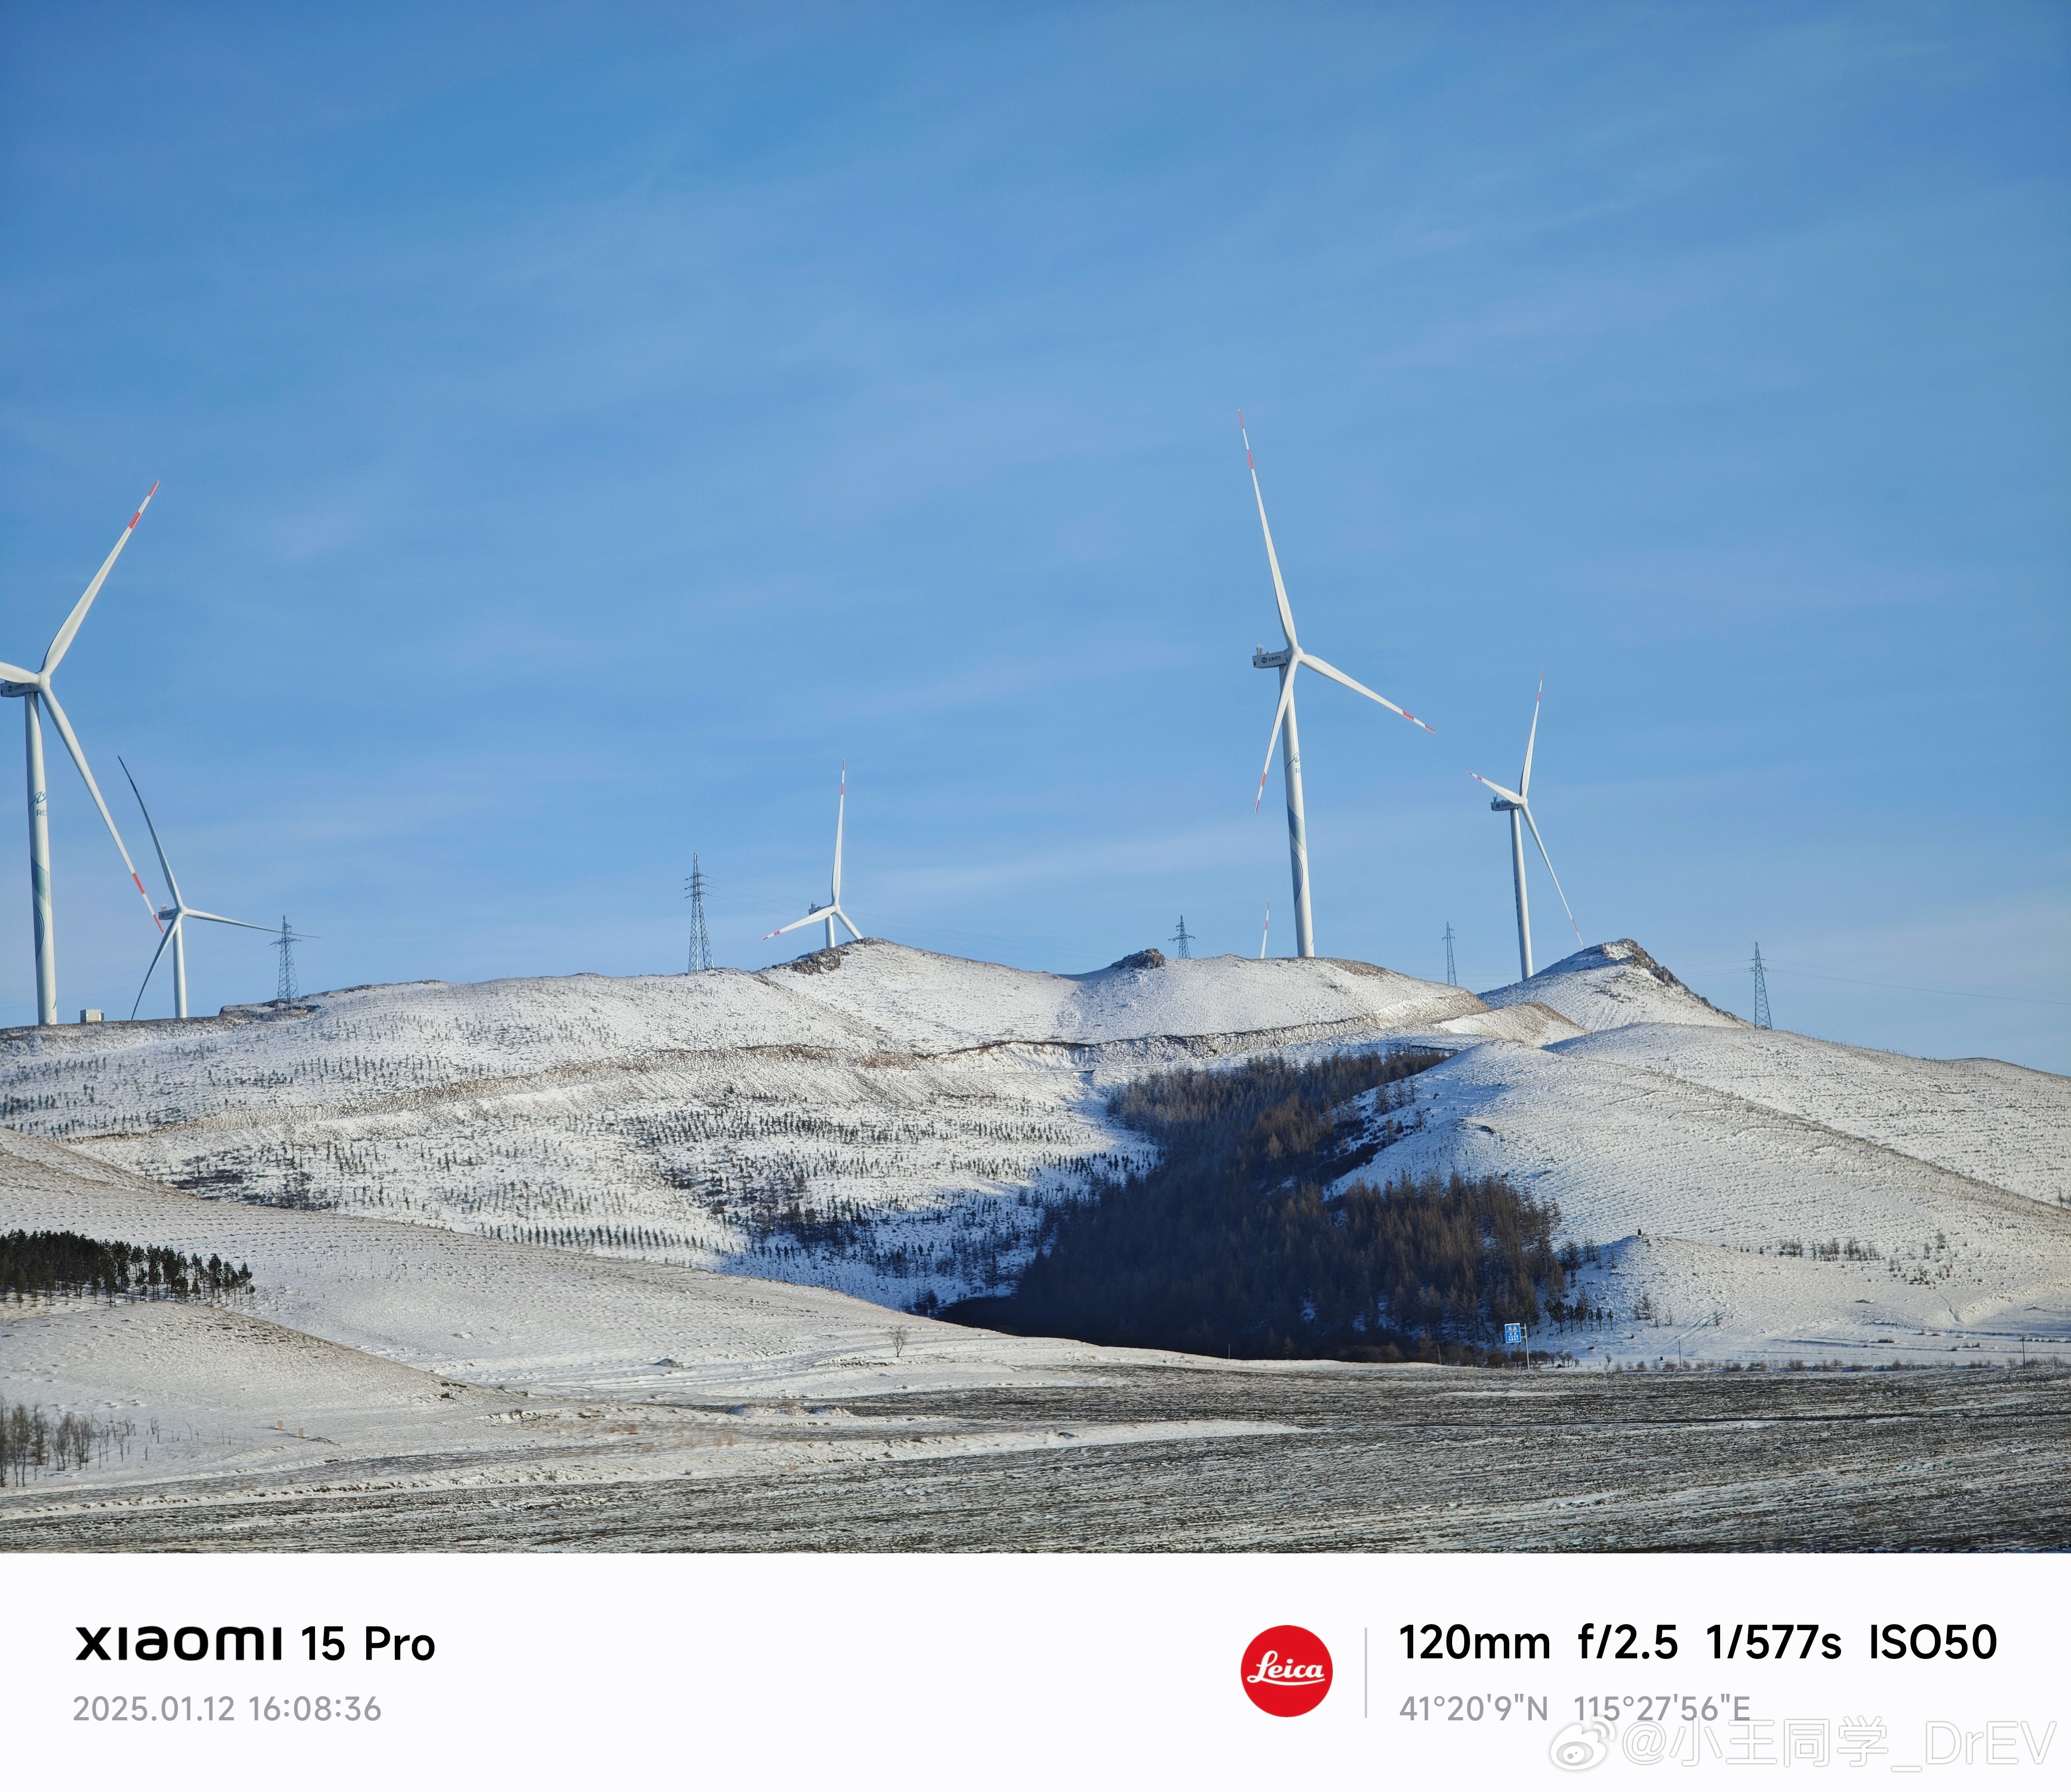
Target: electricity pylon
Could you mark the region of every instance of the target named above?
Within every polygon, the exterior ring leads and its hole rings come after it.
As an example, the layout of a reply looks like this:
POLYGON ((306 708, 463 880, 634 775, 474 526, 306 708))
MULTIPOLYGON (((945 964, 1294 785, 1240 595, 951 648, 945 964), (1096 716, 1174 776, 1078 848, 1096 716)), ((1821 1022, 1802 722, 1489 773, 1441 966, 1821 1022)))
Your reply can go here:
POLYGON ((314 937, 293 933, 287 918, 284 915, 280 933, 275 937, 275 943, 280 955, 280 966, 276 1000, 285 1002, 295 1002, 300 1000, 293 949, 293 942, 314 937))
POLYGON ((708 885, 701 871, 698 854, 693 853, 693 872, 685 884, 685 896, 692 905, 687 970, 694 973, 713 968, 707 926, 704 902, 708 885))

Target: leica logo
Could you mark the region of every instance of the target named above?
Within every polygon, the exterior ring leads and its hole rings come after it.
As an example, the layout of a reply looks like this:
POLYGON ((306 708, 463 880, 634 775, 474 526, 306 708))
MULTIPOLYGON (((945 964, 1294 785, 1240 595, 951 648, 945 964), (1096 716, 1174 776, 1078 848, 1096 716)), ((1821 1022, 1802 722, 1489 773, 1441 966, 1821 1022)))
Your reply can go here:
POLYGON ((1320 1663, 1280 1662, 1275 1651, 1269 1650, 1261 1655, 1257 1671, 1247 1677, 1247 1684, 1269 1682, 1327 1681, 1327 1671, 1320 1663))
POLYGON ((1278 1626, 1260 1634, 1248 1645, 1241 1658, 1241 1676, 1245 1693, 1257 1708, 1275 1716, 1297 1716, 1313 1710, 1327 1694, 1332 1677, 1331 1657, 1320 1638, 1302 1626, 1278 1626))

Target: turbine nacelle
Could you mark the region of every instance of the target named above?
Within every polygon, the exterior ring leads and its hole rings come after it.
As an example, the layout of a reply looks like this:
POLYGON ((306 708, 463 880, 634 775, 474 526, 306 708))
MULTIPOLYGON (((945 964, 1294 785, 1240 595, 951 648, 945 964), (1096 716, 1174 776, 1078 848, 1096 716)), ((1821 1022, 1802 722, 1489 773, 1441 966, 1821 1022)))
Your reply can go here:
POLYGON ((1491 810, 1499 811, 1528 810, 1528 803, 1521 794, 1512 792, 1478 773, 1470 773, 1495 793, 1491 802, 1491 810))

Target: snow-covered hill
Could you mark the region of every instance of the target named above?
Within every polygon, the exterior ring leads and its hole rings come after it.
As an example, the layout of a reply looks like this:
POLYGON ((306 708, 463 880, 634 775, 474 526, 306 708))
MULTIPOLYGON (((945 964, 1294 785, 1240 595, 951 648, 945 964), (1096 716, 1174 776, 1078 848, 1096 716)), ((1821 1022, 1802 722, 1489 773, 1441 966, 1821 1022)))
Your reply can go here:
MULTIPOLYGON (((1587 1280, 1628 1322, 1643 1302, 1651 1331, 1704 1332, 1688 1347, 1701 1354, 1950 1350, 1944 1339, 2071 1336, 2071 1080, 1987 1060, 1926 1061, 1746 1026, 1702 1001, 1630 941, 1589 949, 1484 999, 1506 1010, 1537 1000, 1590 1029, 1535 1049, 1497 1040, 1470 1046, 1418 1080, 1422 1126, 1379 1154, 1361 1175, 1504 1174, 1560 1206, 1568 1236, 1607 1247, 1587 1280)), ((1623 1334, 1606 1342, 1621 1352, 1647 1339, 1623 1334)))
POLYGON ((1747 1023, 1717 1008, 1689 989, 1631 939, 1587 948, 1536 974, 1532 979, 1486 993, 1481 999, 1497 1010, 1536 1001, 1565 1017, 1582 1031, 1600 1031, 1651 1021, 1679 1024, 1741 1027, 1747 1023))
POLYGON ((508 1241, 818 1285, 896 1306, 999 1290, 1019 1268, 1048 1204, 1075 1195, 1089 1172, 1143 1158, 1150 1148, 1105 1113, 1108 1091, 1153 1068, 1417 1041, 1455 1054, 1417 1082, 1421 1126, 1378 1157, 1368 1174, 1449 1168, 1507 1172, 1560 1202, 1571 1234, 1606 1246, 1617 1302, 1637 1306, 1655 1276, 1710 1277, 1713 1305, 1790 1312, 1788 1327, 1871 1343, 1896 1327, 1983 1323, 1994 1313, 2071 1310, 2071 1081, 1999 1064, 1930 1063, 1750 1028, 1704 1003, 1630 940, 1591 948, 1486 998, 1347 961, 1134 962, 1075 978, 1019 971, 871 941, 751 974, 373 986, 197 1019, 0 1034, 0 1120, 112 1167, 196 1194, 448 1228, 508 1241), (1844 1270, 1806 1253, 1856 1241, 1844 1270))
POLYGON ((1147 1064, 1455 1027, 1537 1040, 1573 1031, 1542 1009, 1495 1013, 1468 992, 1344 962, 1220 959, 1117 966, 1076 978, 1023 972, 870 941, 765 970, 620 979, 593 977, 358 988, 199 1019, 18 1030, 0 1037, 0 1121, 192 1192, 445 1225, 505 1240, 745 1272, 835 1288, 898 1306, 998 1289, 1024 1259, 1045 1205, 1082 1189, 1087 1173, 1142 1157, 1149 1147, 1106 1117, 1103 1086, 1147 1064))

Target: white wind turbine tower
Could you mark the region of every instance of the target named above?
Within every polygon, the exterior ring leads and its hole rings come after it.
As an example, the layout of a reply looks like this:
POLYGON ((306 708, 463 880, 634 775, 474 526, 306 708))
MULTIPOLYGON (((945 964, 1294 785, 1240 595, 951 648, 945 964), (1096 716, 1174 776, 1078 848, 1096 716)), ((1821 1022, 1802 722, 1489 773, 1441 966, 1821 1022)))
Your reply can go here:
POLYGON ((1255 813, 1261 804, 1274 749, 1284 725, 1286 742, 1283 760, 1293 886, 1297 956, 1306 958, 1314 957, 1300 756, 1294 695, 1295 675, 1305 665, 1433 733, 1429 725, 1300 647, 1274 547, 1241 413, 1240 421, 1286 646, 1269 654, 1261 647, 1254 650, 1253 666, 1280 671, 1279 703, 1261 779, 1255 813))
POLYGON ((168 945, 173 949, 175 1017, 188 1019, 184 922, 188 918, 248 928, 270 933, 271 929, 187 906, 163 846, 126 763, 117 757, 144 815, 172 896, 172 905, 157 911, 157 919, 170 925, 150 963, 130 1018, 133 1019, 151 978, 168 945))
POLYGON ((805 916, 763 937, 765 941, 817 921, 825 921, 826 948, 831 949, 837 945, 836 922, 847 928, 854 939, 859 941, 863 937, 841 907, 842 849, 845 815, 846 764, 843 762, 830 899, 826 904, 814 908, 805 916))
POLYGON ((0 695, 24 699, 28 814, 38 1025, 54 1025, 57 1021, 54 931, 47 818, 47 796, 40 714, 47 707, 157 926, 157 914, 102 797, 75 732, 56 697, 51 681, 109 572, 130 538, 157 487, 155 482, 111 552, 50 644, 39 670, 33 672, 0 661, 0 695))
POLYGON ((1569 919, 1579 946, 1582 939, 1528 806, 1528 796, 1544 682, 1543 676, 1539 685, 1519 789, 1514 793, 1477 773, 1470 773, 1496 794, 1490 804, 1492 810, 1509 814, 1522 979, 1528 979, 1534 974, 1520 816, 1531 831, 1569 919))

